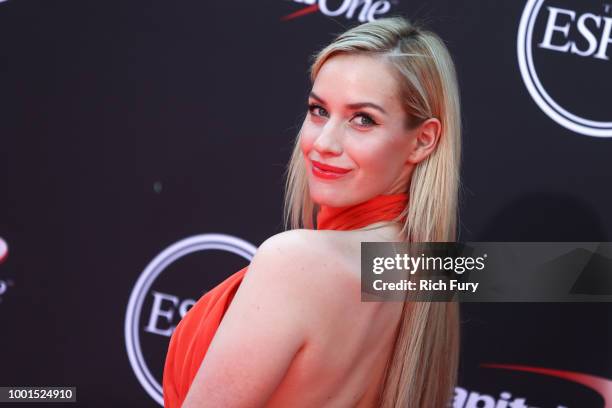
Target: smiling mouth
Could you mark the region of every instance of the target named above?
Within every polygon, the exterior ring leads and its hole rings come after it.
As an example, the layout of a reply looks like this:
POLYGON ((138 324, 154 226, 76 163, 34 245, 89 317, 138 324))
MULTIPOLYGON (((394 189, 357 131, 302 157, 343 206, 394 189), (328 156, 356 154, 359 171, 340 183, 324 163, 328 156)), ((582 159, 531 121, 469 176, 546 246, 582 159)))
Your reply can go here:
POLYGON ((312 167, 312 171, 315 176, 320 178, 329 180, 332 179, 337 179, 343 176, 351 171, 351 169, 346 169, 332 166, 328 165, 312 160, 311 161, 312 167))

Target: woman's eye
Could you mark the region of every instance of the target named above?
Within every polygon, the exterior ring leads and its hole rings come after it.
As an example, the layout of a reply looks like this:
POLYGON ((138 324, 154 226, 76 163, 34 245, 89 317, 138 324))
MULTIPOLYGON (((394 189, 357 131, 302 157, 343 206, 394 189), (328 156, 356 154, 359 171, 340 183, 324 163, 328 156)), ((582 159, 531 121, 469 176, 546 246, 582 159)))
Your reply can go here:
MULTIPOLYGON (((358 112, 351 121, 356 118, 360 119, 356 123, 357 126, 363 128, 368 128, 379 124, 367 113, 362 112, 358 112)), ((327 110, 320 105, 316 104, 309 104, 308 109, 311 114, 316 117, 329 117, 327 110)))
POLYGON ((316 116, 320 116, 324 117, 327 116, 327 112, 324 108, 319 105, 315 104, 310 104, 308 107, 310 113, 316 116))
POLYGON ((373 126, 377 124, 372 118, 370 115, 363 113, 359 113, 353 118, 358 118, 360 119, 357 124, 358 126, 363 127, 369 127, 373 126))

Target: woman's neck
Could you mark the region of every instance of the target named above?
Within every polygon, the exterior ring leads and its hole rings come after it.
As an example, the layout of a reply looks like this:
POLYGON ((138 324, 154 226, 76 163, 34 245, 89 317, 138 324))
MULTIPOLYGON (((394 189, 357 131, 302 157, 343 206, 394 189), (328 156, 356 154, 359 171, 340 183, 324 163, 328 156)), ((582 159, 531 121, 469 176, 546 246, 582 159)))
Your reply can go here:
POLYGON ((343 207, 333 207, 321 205, 317 214, 317 229, 322 230, 354 230, 361 229, 365 227, 371 228, 375 224, 379 225, 388 222, 403 222, 408 203, 408 195, 404 193, 390 195, 379 195, 357 204, 343 207))

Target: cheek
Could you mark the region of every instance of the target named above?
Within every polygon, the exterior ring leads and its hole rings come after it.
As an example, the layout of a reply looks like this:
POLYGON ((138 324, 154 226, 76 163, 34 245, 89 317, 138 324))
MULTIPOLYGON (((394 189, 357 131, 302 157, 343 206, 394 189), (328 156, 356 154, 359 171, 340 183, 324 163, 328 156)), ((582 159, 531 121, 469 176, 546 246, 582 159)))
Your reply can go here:
POLYGON ((300 131, 300 140, 299 144, 302 151, 305 156, 312 150, 315 139, 316 141, 316 136, 312 129, 310 129, 308 125, 304 124, 300 131))
POLYGON ((374 140, 369 143, 364 143, 354 144, 347 152, 365 174, 363 176, 378 178, 387 176, 394 177, 403 167, 404 161, 403 146, 388 139, 374 140))

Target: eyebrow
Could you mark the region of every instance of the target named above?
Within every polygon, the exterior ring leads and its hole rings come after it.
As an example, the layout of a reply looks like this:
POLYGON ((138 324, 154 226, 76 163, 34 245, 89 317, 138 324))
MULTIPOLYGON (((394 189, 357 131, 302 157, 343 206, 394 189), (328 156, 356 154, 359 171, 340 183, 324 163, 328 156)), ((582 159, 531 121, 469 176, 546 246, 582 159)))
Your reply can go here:
MULTIPOLYGON (((370 102, 360 102, 358 103, 347 104, 346 106, 351 109, 357 109, 365 107, 370 107, 378 110, 384 114, 388 113, 380 106, 374 103, 370 102)), ((309 95, 311 97, 315 99, 324 104, 326 104, 326 102, 320 97, 313 92, 311 91, 309 95)))

